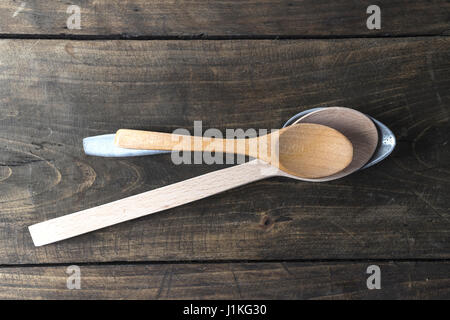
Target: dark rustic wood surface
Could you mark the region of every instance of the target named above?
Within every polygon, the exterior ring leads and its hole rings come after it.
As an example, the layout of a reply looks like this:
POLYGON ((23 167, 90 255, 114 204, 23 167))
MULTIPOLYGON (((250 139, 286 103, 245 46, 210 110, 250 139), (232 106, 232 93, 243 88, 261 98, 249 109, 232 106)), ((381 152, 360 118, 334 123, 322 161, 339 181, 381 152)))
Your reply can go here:
POLYGON ((32 263, 158 260, 274 259, 411 258, 450 258, 449 205, 449 105, 450 39, 433 38, 377 39, 267 41, 102 41, 0 40, 1 69, 0 91, 4 113, 1 120, 0 139, 2 171, 2 189, 0 239, 4 253, 0 255, 0 263, 32 263), (175 166, 168 155, 123 159, 108 159, 85 156, 82 150, 82 137, 113 132, 120 127, 169 131, 179 127, 191 128, 194 120, 203 120, 204 127, 229 128, 276 128, 296 112, 313 107, 334 105, 348 106, 372 115, 391 127, 399 139, 399 146, 392 156, 377 166, 333 182, 314 184, 279 178, 258 182, 194 203, 45 247, 34 248, 26 226, 218 169, 222 166, 193 165, 175 166))
POLYGON ((392 262, 372 261, 374 262, 318 263, 283 262, 275 263, 224 263, 202 264, 167 264, 91 265, 81 266, 81 289, 67 290, 67 266, 38 267, 0 268, 0 299, 174 299, 355 299, 446 299, 450 298, 449 262, 392 262), (382 270, 382 290, 368 290, 366 286, 367 267, 376 263, 382 270))
POLYGON ((66 3, 27 1, 22 11, 13 16, 22 1, 3 1, 0 5, 0 39, 0 54, 0 298, 308 298, 449 298, 450 221, 450 154, 449 150, 450 72, 449 1, 382 1, 383 30, 370 32, 364 27, 367 5, 349 1, 191 1, 135 1, 73 1, 82 7, 82 30, 66 30, 66 3), (106 133, 125 127, 169 132, 180 127, 192 129, 194 120, 202 120, 204 128, 279 128, 291 115, 314 106, 347 106, 372 115, 390 127, 398 138, 398 147, 390 157, 374 167, 333 182, 314 184, 279 178, 258 182, 191 204, 44 247, 34 248, 26 226, 225 167, 221 165, 174 166, 167 155, 139 158, 109 159, 84 156, 81 143, 83 137, 106 133), (85 276, 82 291, 65 291, 66 265, 79 263, 85 276), (382 290, 369 291, 365 286, 365 268, 372 263, 382 266, 382 290), (332 39, 336 36, 414 35, 410 37, 332 39), (152 37, 200 37, 206 40, 148 40, 152 37), (104 40, 126 34, 150 38, 137 40, 104 40), (211 36, 232 36, 238 39, 213 40, 211 36), (281 35, 292 39, 257 39, 281 35), (293 39, 297 37, 328 37, 324 39, 293 39), (104 39, 92 41, 73 35, 104 39))
POLYGON ((357 1, 339 0, 335 1, 323 0, 226 0, 219 1, 199 0, 194 1, 188 0, 171 1, 163 0, 73 0, 69 2, 54 0, 41 1, 37 0, 18 1, 14 0, 3 0, 0 4, 0 34, 83 35, 105 36, 122 35, 130 37, 161 36, 192 37, 231 36, 235 37, 248 36, 327 36, 370 35, 449 35, 450 5, 449 0, 379 0, 375 2, 369 0, 357 1), (370 30, 366 29, 367 7, 375 3, 382 8, 382 30, 370 30), (69 16, 66 12, 68 5, 78 5, 81 10, 81 30, 68 30, 66 22, 69 16), (24 2, 24 7, 19 9, 24 2))

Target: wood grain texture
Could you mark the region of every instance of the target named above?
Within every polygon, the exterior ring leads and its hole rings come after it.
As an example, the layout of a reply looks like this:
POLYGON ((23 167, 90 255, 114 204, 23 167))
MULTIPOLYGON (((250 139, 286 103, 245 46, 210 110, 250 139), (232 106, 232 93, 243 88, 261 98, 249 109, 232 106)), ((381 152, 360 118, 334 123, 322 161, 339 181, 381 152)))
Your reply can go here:
POLYGON ((262 41, 112 41, 0 40, 0 264, 114 261, 255 259, 450 258, 449 186, 450 182, 449 159, 450 39, 430 38, 262 41), (85 156, 82 151, 82 137, 114 132, 121 127, 169 132, 179 127, 192 129, 194 120, 203 120, 203 128, 277 128, 295 113, 315 106, 347 106, 372 115, 390 127, 398 137, 398 147, 391 156, 380 164, 337 181, 315 184, 277 178, 242 187, 202 201, 41 248, 34 247, 27 229, 29 225, 149 190, 225 167, 221 165, 173 165, 168 155, 123 159, 105 159, 85 156))
POLYGON ((81 289, 67 290, 67 266, 0 268, 0 299, 7 299, 450 299, 450 262, 376 262, 316 263, 285 262, 279 263, 228 263, 216 264, 100 265, 80 266, 81 278, 81 289), (366 284, 368 276, 366 269, 373 264, 379 265, 381 272, 381 290, 368 290, 366 284))
POLYGON ((320 0, 229 0, 216 1, 200 0, 195 1, 183 0, 176 1, 158 0, 75 0, 68 2, 53 0, 45 1, 33 0, 21 1, 7 0, 0 3, 0 34, 65 35, 116 35, 139 36, 272 36, 310 36, 377 35, 439 35, 448 34, 450 29, 450 4, 447 0, 420 1, 400 0, 358 1, 340 0, 336 1, 320 0), (368 30, 366 23, 368 16, 366 10, 372 3, 380 6, 382 14, 381 30, 368 30), (78 5, 81 10, 81 30, 68 30, 66 22, 70 15, 66 11, 69 5, 78 5))

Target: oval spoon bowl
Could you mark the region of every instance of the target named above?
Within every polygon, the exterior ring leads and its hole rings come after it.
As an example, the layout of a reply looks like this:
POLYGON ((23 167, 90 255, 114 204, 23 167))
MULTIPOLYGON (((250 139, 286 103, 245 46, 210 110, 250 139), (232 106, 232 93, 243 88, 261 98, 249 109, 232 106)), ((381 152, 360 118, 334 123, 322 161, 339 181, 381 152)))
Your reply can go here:
MULTIPOLYGON (((377 128, 379 138, 378 139, 378 143, 374 153, 366 164, 360 168, 360 170, 368 168, 378 163, 383 160, 387 157, 392 153, 396 146, 396 140, 395 136, 391 130, 385 125, 381 122, 370 115, 365 115, 373 121, 377 128)), ((283 127, 291 125, 304 116, 310 113, 320 110, 327 109, 327 107, 318 107, 303 111, 297 114, 292 117, 285 123, 283 127)))
POLYGON ((353 158, 349 166, 341 171, 322 178, 307 180, 319 182, 329 181, 341 178, 359 170, 370 160, 376 149, 378 142, 378 134, 377 129, 372 120, 362 113, 353 109, 341 107, 329 107, 309 113, 296 120, 292 125, 296 125, 302 123, 326 124, 344 134, 351 142, 354 149, 353 158))

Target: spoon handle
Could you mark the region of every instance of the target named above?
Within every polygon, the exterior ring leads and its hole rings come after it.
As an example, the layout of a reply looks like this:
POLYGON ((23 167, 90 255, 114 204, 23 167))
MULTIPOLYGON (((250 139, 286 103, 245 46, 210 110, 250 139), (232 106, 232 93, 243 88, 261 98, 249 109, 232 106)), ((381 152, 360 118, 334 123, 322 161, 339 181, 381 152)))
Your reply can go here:
POLYGON ((119 129, 115 136, 115 145, 122 148, 132 149, 147 150, 153 149, 158 150, 185 151, 209 151, 245 154, 257 158, 256 147, 258 138, 238 139, 226 139, 207 137, 192 136, 149 131, 126 129, 119 129))
POLYGON ((185 204, 255 181, 279 174, 277 169, 264 162, 258 160, 254 160, 243 164, 216 171, 146 192, 102 205, 39 223, 29 226, 29 230, 35 246, 40 246, 66 239, 116 224, 185 204))

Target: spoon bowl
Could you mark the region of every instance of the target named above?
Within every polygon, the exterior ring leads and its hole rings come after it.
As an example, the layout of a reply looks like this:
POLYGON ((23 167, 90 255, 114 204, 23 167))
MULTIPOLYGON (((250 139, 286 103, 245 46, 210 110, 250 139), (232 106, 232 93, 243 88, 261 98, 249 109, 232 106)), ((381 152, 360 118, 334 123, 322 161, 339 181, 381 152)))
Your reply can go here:
POLYGON ((341 107, 330 107, 314 111, 304 115, 295 120, 291 126, 301 123, 310 123, 327 125, 337 130, 345 135, 351 142, 353 146, 353 158, 350 164, 344 170, 324 177, 313 179, 307 181, 314 181, 318 182, 329 181, 341 178, 359 170, 368 162, 375 152, 378 142, 378 134, 377 129, 372 120, 362 113, 353 109, 341 107))
MULTIPOLYGON (((375 125, 377 129, 378 135, 378 142, 375 151, 372 156, 367 163, 359 169, 362 170, 370 167, 378 163, 388 157, 392 153, 395 148, 396 144, 396 139, 394 134, 388 127, 378 120, 368 115, 365 116, 372 120, 375 125)), ((301 118, 306 115, 319 110, 325 110, 330 109, 327 107, 317 107, 319 108, 314 108, 303 111, 291 117, 283 126, 284 127, 290 126, 295 123, 301 118)), ((154 152, 163 152, 165 151, 151 150, 154 152)))
POLYGON ((346 168, 351 163, 353 156, 353 148, 351 142, 340 132, 332 128, 319 124, 304 123, 293 125, 279 130, 278 144, 275 149, 278 151, 276 156, 269 159, 261 159, 298 178, 307 179, 321 178, 330 176, 339 172, 346 168), (274 160, 278 162, 274 164, 274 160))

